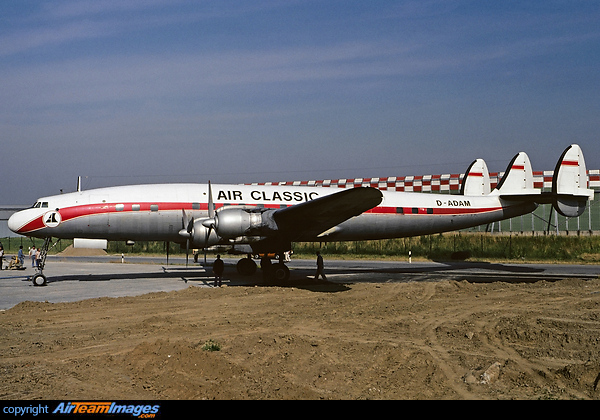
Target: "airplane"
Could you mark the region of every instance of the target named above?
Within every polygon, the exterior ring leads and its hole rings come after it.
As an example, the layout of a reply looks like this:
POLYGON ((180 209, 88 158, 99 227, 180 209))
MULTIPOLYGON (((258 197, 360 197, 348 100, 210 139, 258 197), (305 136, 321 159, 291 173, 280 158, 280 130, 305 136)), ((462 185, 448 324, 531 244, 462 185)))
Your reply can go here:
POLYGON ((47 251, 53 237, 83 242, 132 241, 162 241, 179 243, 182 247, 204 249, 215 246, 228 246, 231 252, 248 255, 237 262, 237 269, 241 274, 252 275, 257 267, 252 258, 261 255, 276 255, 280 261, 274 266, 273 274, 277 280, 287 280, 290 274, 282 255, 292 249, 292 242, 312 242, 373 240, 425 235, 457 230, 495 222, 532 212, 541 204, 551 203, 557 212, 568 217, 580 216, 594 193, 589 186, 583 153, 578 145, 574 144, 566 148, 558 161, 553 175, 552 190, 547 192, 534 188, 531 163, 526 153, 521 152, 514 156, 497 186, 491 190, 487 166, 481 158, 473 162, 464 176, 460 195, 390 191, 369 187, 342 189, 329 187, 216 184, 149 184, 107 187, 39 198, 32 207, 15 213, 8 220, 8 227, 17 234, 46 239, 42 248, 42 265, 32 279, 34 285, 46 285, 43 268, 47 251))

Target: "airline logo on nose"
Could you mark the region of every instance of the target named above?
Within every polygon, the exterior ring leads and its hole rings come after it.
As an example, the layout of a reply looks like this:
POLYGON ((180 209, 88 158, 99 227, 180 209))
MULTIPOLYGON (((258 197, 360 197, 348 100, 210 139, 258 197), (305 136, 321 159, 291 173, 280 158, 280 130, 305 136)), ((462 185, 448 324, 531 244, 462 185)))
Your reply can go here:
POLYGON ((61 223, 62 219, 62 218, 59 212, 55 211, 51 211, 44 214, 43 218, 43 222, 46 227, 52 228, 56 227, 61 223))

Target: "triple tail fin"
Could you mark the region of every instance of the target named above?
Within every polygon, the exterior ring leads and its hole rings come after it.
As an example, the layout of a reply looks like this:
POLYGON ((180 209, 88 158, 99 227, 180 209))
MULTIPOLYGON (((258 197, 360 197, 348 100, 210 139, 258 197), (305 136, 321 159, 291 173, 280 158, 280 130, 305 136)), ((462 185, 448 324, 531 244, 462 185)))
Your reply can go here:
POLYGON ((471 163, 471 164, 467 169, 462 181, 460 195, 476 196, 487 195, 491 193, 490 177, 486 162, 482 159, 477 159, 471 163))

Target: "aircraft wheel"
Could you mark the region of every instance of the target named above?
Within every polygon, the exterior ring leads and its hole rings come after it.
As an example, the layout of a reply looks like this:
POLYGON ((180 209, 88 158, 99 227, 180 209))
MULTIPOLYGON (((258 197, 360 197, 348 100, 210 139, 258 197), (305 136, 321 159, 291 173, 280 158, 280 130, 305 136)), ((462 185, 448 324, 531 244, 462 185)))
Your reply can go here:
POLYGON ((248 276, 252 275, 256 272, 257 268, 256 264, 252 259, 248 258, 243 258, 238 261, 236 268, 239 274, 248 276))
POLYGON ((279 263, 279 264, 274 265, 273 276, 274 274, 274 279, 277 281, 286 281, 288 280, 290 276, 290 272, 288 267, 284 264, 283 263, 279 263))
POLYGON ((33 276, 32 281, 34 286, 45 286, 47 282, 47 281, 46 277, 42 274, 37 274, 33 276))

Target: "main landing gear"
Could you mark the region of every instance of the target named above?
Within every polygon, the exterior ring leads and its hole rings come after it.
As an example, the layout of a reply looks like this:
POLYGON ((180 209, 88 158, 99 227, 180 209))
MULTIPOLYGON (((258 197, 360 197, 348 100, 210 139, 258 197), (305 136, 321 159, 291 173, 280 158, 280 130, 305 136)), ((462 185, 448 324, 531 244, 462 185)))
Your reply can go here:
MULTIPOLYGON (((280 258, 278 262, 273 263, 270 255, 260 255, 261 259, 261 269, 263 272, 263 277, 265 280, 279 282, 285 281, 289 280, 290 274, 289 269, 280 258)), ((239 274, 247 276, 255 275, 257 269, 257 265, 250 254, 248 257, 240 259, 237 264, 236 268, 239 274)))

